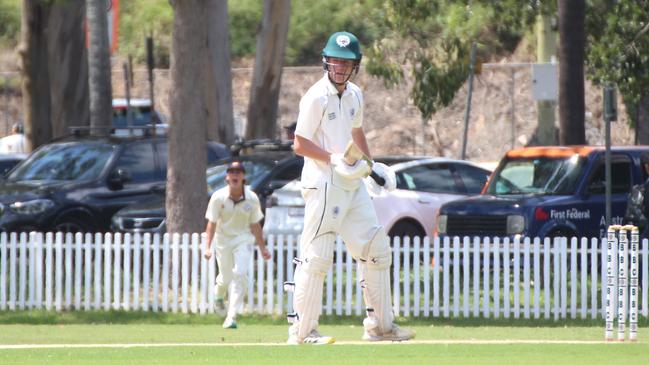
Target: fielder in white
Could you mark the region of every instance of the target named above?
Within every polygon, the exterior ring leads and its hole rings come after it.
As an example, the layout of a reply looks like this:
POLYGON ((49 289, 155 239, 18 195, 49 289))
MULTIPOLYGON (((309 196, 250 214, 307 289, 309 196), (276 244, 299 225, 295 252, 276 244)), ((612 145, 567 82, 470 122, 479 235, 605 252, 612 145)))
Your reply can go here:
POLYGON ((216 191, 212 194, 205 216, 208 221, 205 232, 207 236, 204 257, 209 260, 212 255, 211 245, 214 241, 219 274, 216 279, 216 303, 217 311, 225 311, 224 299, 230 285, 229 302, 226 318, 223 324, 223 328, 237 329, 236 317, 243 307, 243 298, 246 291, 248 279, 247 274, 248 263, 252 254, 252 244, 256 241, 264 260, 269 260, 271 256, 265 245, 260 222, 263 217, 257 195, 245 185, 245 168, 240 162, 235 161, 228 166, 226 176, 227 186, 216 191))
POLYGON ((349 81, 352 75, 357 73, 362 55, 358 40, 353 34, 346 32, 337 32, 330 37, 322 53, 325 72, 324 77, 314 84, 301 99, 294 143, 295 152, 305 157, 301 180, 303 185, 302 194, 305 200, 305 221, 300 243, 301 254, 295 276, 293 305, 296 312, 288 317, 293 323, 289 330, 288 344, 327 344, 336 341, 331 337, 322 335, 317 331, 318 321, 322 308, 323 283, 326 273, 332 264, 336 235, 340 234, 348 250, 360 264, 360 279, 368 316, 364 321, 364 339, 372 341, 397 341, 408 340, 414 337, 414 331, 400 328, 393 323, 390 282, 391 250, 387 234, 380 225, 363 181, 370 174, 373 163, 374 171, 386 180, 388 185, 394 188, 395 182, 394 172, 384 165, 361 159, 351 165, 345 162, 344 153, 349 142, 353 141, 366 156, 371 156, 362 127, 363 117, 363 94, 358 86, 349 81))

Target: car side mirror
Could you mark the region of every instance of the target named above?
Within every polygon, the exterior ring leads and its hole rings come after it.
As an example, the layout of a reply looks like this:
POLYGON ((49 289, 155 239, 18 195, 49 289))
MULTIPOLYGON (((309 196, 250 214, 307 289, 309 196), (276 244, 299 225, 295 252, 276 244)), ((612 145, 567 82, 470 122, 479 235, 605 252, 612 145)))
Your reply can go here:
POLYGON ((110 189, 114 190, 118 190, 123 188, 125 182, 130 181, 130 174, 128 171, 121 169, 117 169, 110 172, 108 176, 107 182, 110 189))

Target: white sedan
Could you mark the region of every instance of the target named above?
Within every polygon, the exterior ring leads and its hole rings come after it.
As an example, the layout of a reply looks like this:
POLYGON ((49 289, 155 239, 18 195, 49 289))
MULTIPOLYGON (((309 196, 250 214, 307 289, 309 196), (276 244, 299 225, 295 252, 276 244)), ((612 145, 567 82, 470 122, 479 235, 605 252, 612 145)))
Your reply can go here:
MULTIPOLYGON (((447 202, 480 193, 491 172, 471 162, 442 158, 425 158, 391 165, 397 176, 397 189, 391 192, 382 190, 378 195, 370 193, 380 222, 391 237, 418 236, 433 235, 433 231, 436 226, 436 215, 441 205, 447 202)), ((299 181, 295 181, 275 191, 267 202, 264 230, 268 233, 300 234, 302 228, 304 209, 304 202, 301 196, 299 181)))

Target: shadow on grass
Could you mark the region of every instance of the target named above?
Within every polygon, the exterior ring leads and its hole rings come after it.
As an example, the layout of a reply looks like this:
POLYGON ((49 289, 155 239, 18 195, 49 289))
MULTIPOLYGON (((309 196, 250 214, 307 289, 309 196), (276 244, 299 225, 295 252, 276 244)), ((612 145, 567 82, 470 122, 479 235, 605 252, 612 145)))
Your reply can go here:
MULTIPOLYGON (((63 324, 130 324, 209 325, 220 324, 224 318, 211 314, 207 315, 172 313, 120 311, 82 311, 60 312, 34 310, 32 311, 0 311, 0 324, 58 325, 63 324)), ((603 327, 605 322, 601 319, 562 319, 558 320, 513 318, 506 319, 465 318, 401 318, 396 319, 398 324, 413 326, 421 326, 488 327, 603 327)), ((239 322, 247 324, 268 325, 288 325, 284 316, 258 315, 243 315, 239 316, 239 322)), ((362 325, 362 316, 337 316, 333 315, 320 317, 320 324, 327 325, 362 325)), ((643 327, 649 326, 649 318, 640 316, 638 326, 643 327)))

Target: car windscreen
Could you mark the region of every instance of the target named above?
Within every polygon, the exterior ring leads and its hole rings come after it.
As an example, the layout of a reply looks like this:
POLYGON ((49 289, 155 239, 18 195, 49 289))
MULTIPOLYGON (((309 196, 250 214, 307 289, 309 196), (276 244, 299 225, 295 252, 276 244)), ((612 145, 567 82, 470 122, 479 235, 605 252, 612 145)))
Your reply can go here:
MULTIPOLYGON (((274 165, 273 161, 253 160, 246 160, 241 161, 246 171, 245 175, 246 185, 253 186, 257 186, 262 179, 271 171, 274 165)), ((227 167, 230 161, 227 163, 208 169, 207 174, 208 193, 210 193, 227 185, 225 180, 227 167)))
POLYGON ((575 192, 579 178, 582 174, 586 160, 578 155, 568 157, 554 158, 546 157, 524 158, 511 158, 504 162, 496 171, 486 193, 497 195, 524 194, 563 195, 569 195, 575 192))
POLYGON ((7 178, 8 181, 82 181, 95 179, 99 177, 115 150, 114 145, 103 143, 90 143, 68 142, 66 143, 57 143, 43 146, 32 154, 28 159, 14 169, 7 178))

